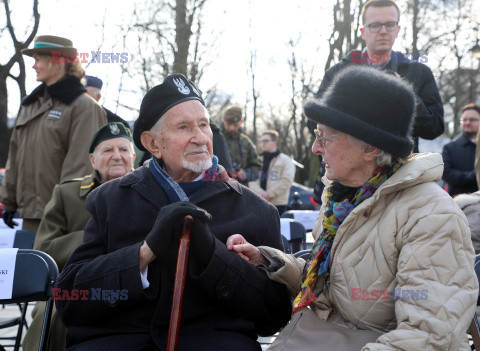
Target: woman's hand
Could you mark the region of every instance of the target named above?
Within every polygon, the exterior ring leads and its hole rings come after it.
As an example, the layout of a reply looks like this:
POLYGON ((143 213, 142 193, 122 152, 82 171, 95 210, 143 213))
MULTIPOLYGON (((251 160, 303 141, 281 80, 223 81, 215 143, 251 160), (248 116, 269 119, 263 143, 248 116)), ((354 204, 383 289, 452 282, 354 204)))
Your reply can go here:
POLYGON ((235 252, 241 257, 252 265, 256 265, 263 264, 268 266, 269 262, 263 256, 258 248, 247 242, 243 236, 239 234, 234 234, 227 239, 226 245, 227 249, 235 252))

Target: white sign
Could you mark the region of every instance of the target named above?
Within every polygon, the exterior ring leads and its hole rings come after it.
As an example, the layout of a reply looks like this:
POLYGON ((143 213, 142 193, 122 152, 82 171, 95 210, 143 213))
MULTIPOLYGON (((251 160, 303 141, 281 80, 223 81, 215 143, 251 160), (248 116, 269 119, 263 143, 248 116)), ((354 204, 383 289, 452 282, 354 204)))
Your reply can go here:
POLYGON ((15 229, 7 228, 9 229, 0 229, 0 249, 4 249, 13 248, 15 236, 17 230, 15 229))
POLYGON ((12 295, 14 275, 15 269, 16 257, 18 249, 14 249, 0 249, 0 299, 11 299, 12 295))
POLYGON ((23 225, 23 219, 21 218, 13 218, 13 221, 19 224, 15 226, 14 227, 13 229, 9 227, 4 223, 3 219, 0 218, 0 231, 4 229, 19 230, 21 230, 23 225))
POLYGON ((319 211, 299 211, 293 213, 294 219, 301 223, 305 228, 306 231, 312 231, 316 220, 319 215, 319 211))
POLYGON ((280 227, 281 233, 289 242, 291 238, 290 225, 290 219, 288 218, 280 218, 280 227))

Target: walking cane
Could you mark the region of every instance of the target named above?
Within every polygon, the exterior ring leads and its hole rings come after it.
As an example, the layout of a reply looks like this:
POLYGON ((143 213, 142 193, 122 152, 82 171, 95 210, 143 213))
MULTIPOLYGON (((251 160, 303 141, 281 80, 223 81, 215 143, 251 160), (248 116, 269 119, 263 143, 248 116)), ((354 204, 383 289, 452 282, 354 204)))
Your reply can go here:
POLYGON ((193 220, 192 216, 188 215, 183 219, 182 228, 178 253, 174 287, 170 320, 167 343, 167 351, 176 351, 178 347, 178 340, 180 325, 184 290, 187 270, 191 231, 193 220))

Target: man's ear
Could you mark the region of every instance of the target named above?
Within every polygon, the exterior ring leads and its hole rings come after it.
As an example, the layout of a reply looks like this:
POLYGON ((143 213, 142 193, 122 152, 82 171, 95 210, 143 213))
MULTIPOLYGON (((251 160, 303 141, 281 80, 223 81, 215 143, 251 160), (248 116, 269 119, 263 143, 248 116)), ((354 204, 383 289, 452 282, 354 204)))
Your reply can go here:
POLYGON ((142 145, 154 156, 159 159, 162 157, 162 151, 160 146, 158 142, 158 139, 156 135, 150 131, 143 131, 140 137, 142 145))
POLYGON ((93 169, 96 170, 98 170, 95 167, 94 160, 95 158, 93 153, 91 153, 90 155, 89 153, 89 158, 93 169))
POLYGON ((361 35, 363 40, 365 41, 365 28, 360 28, 361 35))

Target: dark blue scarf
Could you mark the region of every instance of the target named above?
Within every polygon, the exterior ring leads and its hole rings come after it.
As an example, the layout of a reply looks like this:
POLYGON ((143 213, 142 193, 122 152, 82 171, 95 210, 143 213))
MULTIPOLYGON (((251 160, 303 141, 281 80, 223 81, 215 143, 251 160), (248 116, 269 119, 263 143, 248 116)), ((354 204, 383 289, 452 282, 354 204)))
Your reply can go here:
MULTIPOLYGON (((155 157, 152 157, 149 162, 149 169, 154 177, 162 188, 164 189, 169 199, 170 203, 181 201, 189 201, 188 197, 184 191, 177 182, 174 181, 162 168, 155 157)), ((212 166, 208 172, 217 172, 218 166, 218 158, 214 155, 212 159, 212 166)))

